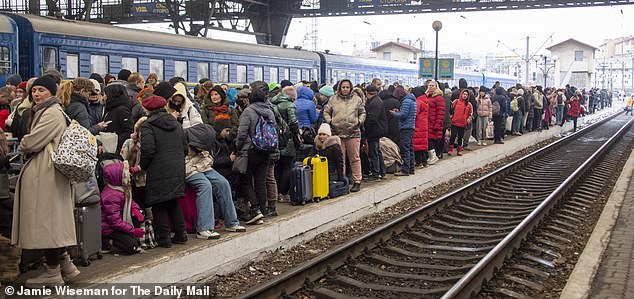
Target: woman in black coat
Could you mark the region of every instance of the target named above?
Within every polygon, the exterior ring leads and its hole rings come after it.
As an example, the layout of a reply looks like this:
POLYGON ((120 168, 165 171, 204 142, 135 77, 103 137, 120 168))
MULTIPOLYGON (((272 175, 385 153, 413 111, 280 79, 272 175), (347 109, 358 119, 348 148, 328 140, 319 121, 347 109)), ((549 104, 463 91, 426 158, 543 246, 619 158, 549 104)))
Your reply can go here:
POLYGON ((393 95, 391 91, 383 90, 378 95, 383 101, 384 108, 386 112, 387 122, 387 137, 397 144, 400 144, 400 126, 399 119, 393 116, 393 114, 386 111, 391 111, 394 109, 400 109, 400 103, 393 95))
POLYGON ((115 153, 119 153, 123 144, 130 136, 134 131, 134 125, 131 112, 131 104, 126 89, 123 85, 113 84, 103 88, 106 95, 104 114, 104 123, 106 123, 106 127, 101 131, 106 132, 113 132, 117 134, 118 138, 117 147, 115 153))
POLYGON ((181 124, 164 109, 167 102, 164 98, 157 96, 152 96, 143 100, 142 104, 144 109, 148 111, 148 118, 141 128, 141 148, 140 167, 147 172, 146 181, 146 192, 145 203, 151 206, 155 221, 155 230, 159 247, 171 247, 172 243, 184 244, 187 240, 187 236, 182 211, 176 200, 184 196, 185 184, 185 158, 188 148, 181 124), (175 229, 175 236, 170 239, 170 219, 175 229))

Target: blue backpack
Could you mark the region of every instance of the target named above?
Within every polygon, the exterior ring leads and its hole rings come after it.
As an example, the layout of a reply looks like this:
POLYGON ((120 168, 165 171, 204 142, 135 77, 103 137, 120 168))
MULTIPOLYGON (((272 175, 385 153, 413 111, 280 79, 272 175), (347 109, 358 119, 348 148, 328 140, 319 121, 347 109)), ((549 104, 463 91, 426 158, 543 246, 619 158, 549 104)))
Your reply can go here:
POLYGON ((255 129, 255 135, 251 139, 252 143, 258 150, 266 152, 271 152, 275 151, 278 147, 279 138, 278 135, 278 130, 275 121, 270 119, 265 119, 261 114, 255 129))

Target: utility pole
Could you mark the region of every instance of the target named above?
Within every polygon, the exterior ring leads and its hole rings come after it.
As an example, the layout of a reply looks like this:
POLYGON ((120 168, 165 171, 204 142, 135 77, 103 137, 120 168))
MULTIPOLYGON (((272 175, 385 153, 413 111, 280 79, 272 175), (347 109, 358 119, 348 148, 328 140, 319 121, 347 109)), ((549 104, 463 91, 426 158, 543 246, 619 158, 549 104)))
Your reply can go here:
POLYGON ((529 49, 529 36, 527 36, 526 39, 526 57, 525 61, 526 65, 525 84, 528 85, 529 85, 529 75, 530 69, 529 71, 530 65, 530 61, 529 54, 530 56, 529 49))
POLYGON ((621 73, 622 79, 622 83, 621 88, 623 92, 625 91, 624 78, 624 70, 625 68, 624 61, 621 61, 622 65, 621 71, 622 75, 621 73))

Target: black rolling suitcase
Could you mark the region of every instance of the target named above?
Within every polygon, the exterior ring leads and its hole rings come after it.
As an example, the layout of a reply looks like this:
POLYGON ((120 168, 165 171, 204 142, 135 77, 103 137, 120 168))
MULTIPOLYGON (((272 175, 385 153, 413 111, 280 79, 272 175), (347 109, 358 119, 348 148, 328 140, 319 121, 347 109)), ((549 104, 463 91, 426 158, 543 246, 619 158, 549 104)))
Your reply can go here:
POLYGON ((329 189, 328 198, 335 198, 349 193, 349 186, 347 178, 343 178, 345 179, 342 181, 330 181, 329 184, 329 189))
POLYGON ((82 205, 77 205, 74 210, 76 231, 77 245, 70 248, 70 253, 72 258, 77 261, 79 265, 86 266, 90 265, 90 257, 95 256, 100 259, 102 258, 101 251, 102 242, 101 237, 101 207, 100 203, 92 203, 94 204, 82 205))
POLYGON ((312 202, 313 197, 312 186, 312 176, 310 167, 303 164, 299 162, 296 162, 293 167, 291 171, 291 183, 289 193, 292 205, 303 205, 309 202, 312 202))

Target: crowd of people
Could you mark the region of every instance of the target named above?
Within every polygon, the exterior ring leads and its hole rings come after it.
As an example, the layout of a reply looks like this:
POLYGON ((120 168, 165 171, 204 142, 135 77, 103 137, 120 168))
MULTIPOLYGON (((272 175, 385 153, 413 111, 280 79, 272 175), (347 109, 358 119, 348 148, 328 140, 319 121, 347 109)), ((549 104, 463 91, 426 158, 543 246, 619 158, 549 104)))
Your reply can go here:
MULTIPOLYGON (((290 202, 291 174, 293 163, 313 155, 325 156, 328 162, 329 181, 350 181, 350 192, 360 192, 362 183, 386 179, 389 172, 397 176, 409 176, 449 155, 461 155, 475 145, 485 146, 491 137, 494 144, 502 144, 506 134, 519 135, 572 121, 576 131, 577 119, 582 113, 591 113, 598 102, 595 89, 588 92, 568 86, 559 89, 536 86, 469 86, 463 78, 455 88, 429 79, 423 86, 411 88, 397 83, 384 87, 380 78, 357 86, 345 78, 333 85, 283 80, 278 84, 259 81, 237 88, 203 79, 191 90, 183 78, 174 78, 161 83, 152 72, 146 78, 140 73, 121 70, 117 76, 93 74, 88 78, 77 78, 65 82, 57 71, 48 71, 41 77, 24 81, 16 75, 10 77, 6 87, 0 88, 0 127, 14 138, 24 162, 16 187, 12 224, 3 224, 2 234, 11 236, 12 243, 24 249, 42 250, 48 270, 27 283, 59 283, 80 273, 71 261, 66 248, 76 244, 71 182, 50 166, 50 148, 55 148, 70 120, 76 121, 100 139, 97 173, 101 193, 103 249, 137 252, 137 247, 128 245, 138 240, 139 248, 167 247, 188 242, 187 211, 181 209, 179 200, 188 196, 195 198, 196 219, 193 232, 199 239, 217 239, 221 228, 229 232, 245 232, 242 222, 248 225, 262 224, 268 218, 278 216, 277 203, 290 202), (147 240, 152 229, 155 241, 147 240), (274 123, 274 134, 267 130, 274 123)), ((10 168, 7 138, 0 137, 0 167, 10 168)))

